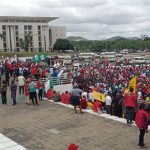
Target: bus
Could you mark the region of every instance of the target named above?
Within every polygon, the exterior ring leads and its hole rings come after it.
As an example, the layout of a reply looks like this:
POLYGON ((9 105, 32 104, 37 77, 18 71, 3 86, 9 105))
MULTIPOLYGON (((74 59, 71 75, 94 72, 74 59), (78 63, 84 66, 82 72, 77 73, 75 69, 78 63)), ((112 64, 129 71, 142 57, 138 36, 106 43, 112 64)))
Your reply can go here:
POLYGON ((83 58, 87 58, 91 59, 95 57, 94 56, 97 54, 93 53, 81 53, 80 52, 79 57, 83 58))
POLYGON ((110 62, 115 62, 116 60, 116 52, 103 52, 100 54, 103 59, 106 59, 110 62))
POLYGON ((136 64, 142 64, 146 63, 145 57, 134 57, 133 59, 133 63, 136 64))
POLYGON ((72 57, 68 55, 69 56, 65 56, 64 60, 64 64, 67 65, 71 65, 72 63, 72 57))

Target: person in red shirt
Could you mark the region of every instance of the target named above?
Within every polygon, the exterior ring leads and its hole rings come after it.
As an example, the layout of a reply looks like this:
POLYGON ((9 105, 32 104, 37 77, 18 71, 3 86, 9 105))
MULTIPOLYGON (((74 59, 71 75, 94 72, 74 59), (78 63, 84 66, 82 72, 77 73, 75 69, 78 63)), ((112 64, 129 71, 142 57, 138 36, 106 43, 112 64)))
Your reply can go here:
POLYGON ((145 104, 143 103, 141 103, 138 111, 137 112, 135 120, 135 123, 139 129, 140 132, 139 137, 139 142, 138 146, 143 147, 145 147, 144 140, 144 136, 146 132, 147 134, 148 130, 147 131, 148 127, 148 116, 147 112, 143 109, 145 109, 145 104))
POLYGON ((47 96, 48 100, 50 100, 54 97, 54 93, 52 89, 48 89, 46 96, 47 96))
POLYGON ((94 100, 93 109, 94 112, 98 112, 99 113, 102 107, 102 103, 100 101, 96 100, 94 100))
POLYGON ((80 100, 81 109, 87 109, 87 104, 86 97, 84 96, 82 97, 81 95, 80 100))
POLYGON ((41 78, 46 78, 46 76, 47 70, 45 69, 43 69, 41 74, 41 78))
POLYGON ((29 105, 30 105, 29 94, 29 81, 27 80, 24 86, 25 96, 25 100, 26 102, 25 103, 29 105))
POLYGON ((127 124, 129 127, 132 123, 134 114, 134 110, 136 105, 136 101, 137 97, 135 93, 133 92, 133 88, 130 88, 130 92, 129 93, 125 93, 125 97, 124 95, 125 98, 124 103, 126 111, 126 114, 127 124))
POLYGON ((42 100, 43 94, 44 83, 42 81, 41 83, 40 77, 36 83, 36 89, 38 90, 38 94, 39 100, 40 102, 42 100))
POLYGON ((65 92, 65 96, 64 103, 66 104, 70 104, 70 93, 69 95, 68 91, 65 92))
POLYGON ((75 144, 71 144, 68 146, 68 150, 78 150, 79 146, 75 144))

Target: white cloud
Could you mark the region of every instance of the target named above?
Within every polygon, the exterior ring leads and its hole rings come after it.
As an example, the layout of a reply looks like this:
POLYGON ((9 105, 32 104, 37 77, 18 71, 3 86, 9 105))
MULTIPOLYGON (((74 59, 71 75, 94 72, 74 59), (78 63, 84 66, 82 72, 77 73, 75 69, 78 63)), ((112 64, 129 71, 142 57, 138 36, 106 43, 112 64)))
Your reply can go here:
POLYGON ((150 15, 149 11, 150 7, 150 1, 148 0, 90 0, 10 0, 0 0, 0 15, 13 15, 36 16, 53 16, 60 17, 59 19, 50 23, 50 24, 55 25, 63 25, 67 27, 67 35, 74 35, 83 36, 90 39, 104 39, 104 38, 118 35, 125 36, 139 36, 143 26, 145 32, 150 35, 150 15))

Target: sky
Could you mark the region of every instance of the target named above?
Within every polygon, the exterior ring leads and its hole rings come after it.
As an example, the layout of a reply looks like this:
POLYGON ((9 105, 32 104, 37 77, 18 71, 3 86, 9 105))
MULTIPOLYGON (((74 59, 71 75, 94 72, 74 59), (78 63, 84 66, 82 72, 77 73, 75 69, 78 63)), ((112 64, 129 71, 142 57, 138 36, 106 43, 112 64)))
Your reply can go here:
POLYGON ((3 16, 14 16, 12 15, 19 16, 37 16, 60 17, 60 18, 50 23, 50 25, 61 26, 66 26, 67 32, 67 36, 81 36, 88 39, 93 40, 98 40, 105 39, 116 36, 133 37, 140 37, 143 30, 143 34, 150 35, 150 0, 0 0, 0 15, 3 16))

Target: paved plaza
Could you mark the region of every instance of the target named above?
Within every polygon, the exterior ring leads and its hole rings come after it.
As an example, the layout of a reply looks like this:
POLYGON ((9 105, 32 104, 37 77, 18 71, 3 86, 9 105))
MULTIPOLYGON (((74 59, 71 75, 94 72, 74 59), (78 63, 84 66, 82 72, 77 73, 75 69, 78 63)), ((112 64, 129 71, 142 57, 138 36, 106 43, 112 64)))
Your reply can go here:
MULTIPOLYGON (((80 114, 74 114, 73 110, 57 104, 45 101, 41 101, 39 106, 35 106, 29 105, 24 104, 24 96, 18 94, 18 104, 15 106, 11 106, 11 101, 6 105, 0 105, 0 133, 1 133, 29 150, 67 150, 67 146, 71 143, 75 143, 79 145, 79 150, 135 150, 139 149, 137 145, 138 141, 138 130, 135 126, 128 127, 124 124, 108 119, 86 113, 80 114)), ((145 137, 145 143, 150 147, 149 141, 150 137, 149 132, 145 137)))

